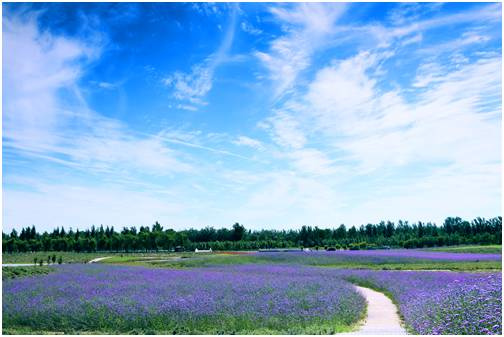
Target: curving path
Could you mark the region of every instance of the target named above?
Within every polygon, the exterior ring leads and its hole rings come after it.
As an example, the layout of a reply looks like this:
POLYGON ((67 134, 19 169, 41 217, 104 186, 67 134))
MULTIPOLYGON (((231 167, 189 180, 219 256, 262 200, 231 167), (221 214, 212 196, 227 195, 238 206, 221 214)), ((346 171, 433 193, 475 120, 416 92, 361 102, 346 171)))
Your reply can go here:
POLYGON ((105 259, 108 259, 112 257, 110 256, 106 257, 104 257, 96 258, 92 260, 91 260, 87 263, 96 263, 105 259))
POLYGON ((365 298, 368 304, 367 309, 367 317, 365 320, 363 325, 356 331, 349 335, 406 335, 407 333, 405 329, 401 326, 399 315, 397 313, 397 308, 389 298, 382 293, 373 290, 368 288, 358 286, 354 286, 365 298))

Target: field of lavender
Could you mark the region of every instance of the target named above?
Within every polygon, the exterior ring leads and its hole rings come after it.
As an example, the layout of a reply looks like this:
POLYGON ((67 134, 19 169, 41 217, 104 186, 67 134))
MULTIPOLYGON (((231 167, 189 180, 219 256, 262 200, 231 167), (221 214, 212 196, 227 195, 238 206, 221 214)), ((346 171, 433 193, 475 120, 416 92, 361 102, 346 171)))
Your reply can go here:
POLYGON ((129 333, 133 332, 177 334, 225 334, 272 333, 297 334, 301 333, 330 334, 345 331, 364 317, 365 301, 347 282, 328 274, 320 275, 302 267, 278 271, 277 267, 263 266, 260 270, 234 269, 175 270, 99 265, 69 265, 60 267, 57 272, 43 277, 34 277, 3 282, 3 327, 29 327, 35 331, 95 331, 129 333))
MULTIPOLYGON (((224 260, 216 256, 213 264, 204 263, 200 266, 180 269, 106 264, 89 265, 77 264, 55 266, 55 272, 45 275, 4 280, 3 285, 3 333, 57 332, 74 333, 91 332, 95 333, 220 334, 330 334, 353 330, 366 315, 366 301, 352 286, 356 284, 378 290, 391 297, 397 305, 408 332, 418 334, 502 334, 502 278, 500 270, 491 272, 408 271, 339 268, 329 268, 335 261, 366 260, 370 263, 414 263, 418 260, 467 262, 472 261, 497 261, 501 254, 454 254, 438 252, 390 251, 287 253, 259 253, 242 256, 242 261, 230 256, 225 264, 218 264, 224 260)), ((199 261, 213 257, 202 257, 193 259, 199 261)))
POLYGON ((412 332, 420 334, 447 334, 451 335, 466 334, 476 335, 483 334, 502 334, 502 273, 467 273, 416 271, 375 271, 361 270, 359 271, 350 271, 343 273, 346 279, 360 285, 370 287, 389 294, 396 302, 407 326, 412 332))

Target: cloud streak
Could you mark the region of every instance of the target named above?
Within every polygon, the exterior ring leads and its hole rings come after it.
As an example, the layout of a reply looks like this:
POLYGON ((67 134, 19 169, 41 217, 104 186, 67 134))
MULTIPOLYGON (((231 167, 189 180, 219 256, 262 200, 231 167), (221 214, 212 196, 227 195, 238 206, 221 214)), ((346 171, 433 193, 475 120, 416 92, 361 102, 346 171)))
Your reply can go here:
POLYGON ((38 32, 36 17, 4 19, 4 49, 9 50, 4 59, 4 101, 4 150, 9 151, 16 151, 26 156, 35 156, 86 170, 112 172, 125 169, 149 171, 158 174, 168 174, 172 172, 185 172, 192 171, 190 165, 178 159, 176 153, 154 137, 139 138, 134 136, 122 122, 102 116, 88 109, 79 92, 78 83, 86 63, 90 61, 90 54, 96 55, 97 51, 77 41, 38 32))
POLYGON ((275 85, 275 97, 279 97, 292 88, 297 78, 299 73, 308 68, 311 64, 311 57, 319 48, 323 47, 323 42, 327 37, 332 35, 335 23, 338 19, 345 11, 346 5, 341 3, 335 4, 300 3, 302 4, 295 4, 293 8, 272 7, 270 11, 276 19, 280 21, 285 28, 286 34, 272 41, 270 46, 270 50, 266 52, 258 51, 254 54, 264 65, 269 70, 270 76, 275 85))
POLYGON ((173 88, 173 94, 175 99, 188 102, 193 105, 182 105, 181 107, 187 110, 198 110, 197 106, 206 105, 205 97, 212 87, 216 69, 228 59, 235 33, 238 10, 236 4, 231 10, 229 26, 219 47, 214 53, 207 57, 207 59, 201 63, 194 65, 189 73, 186 73, 178 71, 162 80, 166 86, 173 88))

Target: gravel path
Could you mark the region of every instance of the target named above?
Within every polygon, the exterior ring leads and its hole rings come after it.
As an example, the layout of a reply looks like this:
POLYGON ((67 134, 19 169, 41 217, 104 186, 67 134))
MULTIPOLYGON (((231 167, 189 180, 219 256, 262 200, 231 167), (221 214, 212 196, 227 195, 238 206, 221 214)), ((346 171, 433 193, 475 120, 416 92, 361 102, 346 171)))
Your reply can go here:
POLYGON ((367 317, 363 325, 358 330, 350 334, 352 335, 406 335, 407 333, 400 323, 400 319, 397 313, 397 308, 389 298, 382 293, 364 287, 356 286, 354 287, 365 297, 368 304, 367 311, 367 317))

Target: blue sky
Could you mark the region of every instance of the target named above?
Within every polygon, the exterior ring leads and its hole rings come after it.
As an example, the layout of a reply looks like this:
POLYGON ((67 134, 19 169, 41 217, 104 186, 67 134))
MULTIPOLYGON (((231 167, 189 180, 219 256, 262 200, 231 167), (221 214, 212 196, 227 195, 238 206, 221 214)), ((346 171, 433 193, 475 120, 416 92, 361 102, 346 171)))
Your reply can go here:
POLYGON ((86 228, 92 225, 136 226, 158 222, 177 229, 208 226, 228 226, 237 221, 249 228, 295 228, 304 224, 325 227, 402 219, 441 222, 446 216, 487 217, 501 215, 501 3, 323 3, 270 4, 266 3, 164 3, 144 4, 126 3, 36 4, 3 3, 3 230, 34 224, 44 230, 58 226, 86 228))

